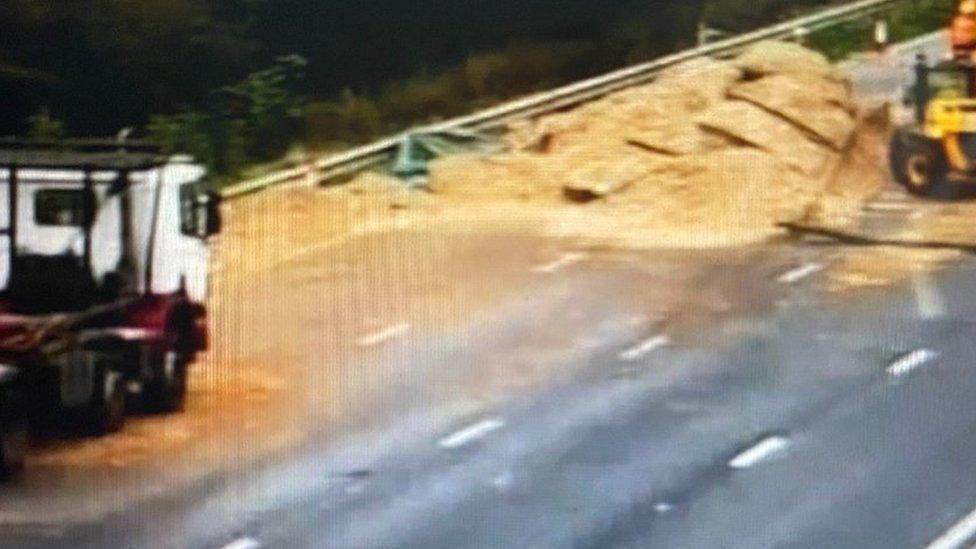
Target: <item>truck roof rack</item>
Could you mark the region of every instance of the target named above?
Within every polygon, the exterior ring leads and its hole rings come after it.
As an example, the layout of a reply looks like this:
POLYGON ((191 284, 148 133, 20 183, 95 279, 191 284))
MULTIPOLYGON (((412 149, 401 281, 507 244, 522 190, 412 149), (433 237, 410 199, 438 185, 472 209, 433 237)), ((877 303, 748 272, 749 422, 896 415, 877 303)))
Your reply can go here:
POLYGON ((89 152, 131 152, 162 153, 162 147, 157 143, 144 140, 121 140, 109 138, 95 138, 52 140, 40 140, 11 137, 0 137, 0 149, 11 150, 47 150, 89 152))
POLYGON ((136 142, 101 139, 71 140, 52 142, 12 139, 0 139, 0 167, 55 169, 126 170, 150 169, 167 163, 168 157, 164 155, 158 145, 146 142, 136 142))

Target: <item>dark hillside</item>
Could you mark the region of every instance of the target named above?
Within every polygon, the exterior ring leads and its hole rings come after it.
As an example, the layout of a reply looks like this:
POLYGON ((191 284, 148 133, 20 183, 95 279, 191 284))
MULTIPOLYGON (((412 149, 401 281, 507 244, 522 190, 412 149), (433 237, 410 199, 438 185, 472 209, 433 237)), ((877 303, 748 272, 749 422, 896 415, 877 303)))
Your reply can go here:
POLYGON ((0 117, 0 135, 26 133, 33 127, 76 135, 108 135, 128 126, 143 128, 154 115, 179 115, 155 119, 153 131, 182 148, 191 140, 200 156, 229 156, 216 164, 231 166, 279 153, 300 127, 311 127, 311 139, 322 144, 359 141, 437 116, 446 116, 692 45, 698 22, 705 19, 714 26, 738 30, 759 25, 826 0, 433 0, 68 0, 64 1, 5 0, 0 5, 0 89, 5 101, 0 117), (307 60, 298 79, 288 76, 287 88, 271 68, 280 57, 295 54, 307 60), (47 109, 53 121, 38 124, 36 114, 47 109), (288 116, 287 124, 274 121, 288 116))

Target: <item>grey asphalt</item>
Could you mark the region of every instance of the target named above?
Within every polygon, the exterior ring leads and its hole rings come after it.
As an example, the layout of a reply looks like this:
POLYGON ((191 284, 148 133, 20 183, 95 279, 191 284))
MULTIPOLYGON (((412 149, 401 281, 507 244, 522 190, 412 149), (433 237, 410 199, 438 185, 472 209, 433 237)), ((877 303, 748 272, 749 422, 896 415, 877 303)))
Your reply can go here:
MULTIPOLYGON (((935 281, 948 307, 940 319, 920 314, 912 285, 862 299, 825 304, 816 298, 820 281, 816 275, 785 289, 750 265, 731 266, 723 276, 762 276, 778 299, 773 308, 753 315, 729 315, 630 364, 618 354, 654 333, 631 333, 576 354, 572 378, 449 426, 407 416, 380 431, 303 449, 288 460, 210 480, 173 498, 151 501, 98 523, 0 533, 2 546, 220 547, 243 537, 270 547, 922 547, 976 506, 976 331, 976 260, 969 259, 935 281), (734 470, 727 465, 732 457, 769 434, 789 438, 789 448, 750 469, 734 470), (899 378, 885 369, 903 354, 922 348, 938 352, 938 358, 899 378), (493 418, 496 428, 472 436, 458 447, 443 447, 446 436, 493 418)), ((568 272, 552 284, 598 275, 568 272)))
MULTIPOLYGON (((279 547, 826 547, 877 548, 922 547, 976 506, 976 371, 975 306, 976 263, 968 262, 940 283, 951 306, 945 319, 920 321, 913 293, 906 290, 888 297, 843 306, 818 308, 801 301, 766 317, 748 320, 753 332, 735 342, 706 349, 672 349, 646 359, 641 375, 557 390, 529 406, 505 412, 506 426, 461 450, 445 451, 431 439, 409 443, 369 467, 369 476, 357 480, 357 491, 339 486, 312 494, 287 507, 257 516, 248 536, 279 547), (731 470, 727 460, 770 432, 789 437, 794 443, 781 457, 750 470, 731 470), (924 347, 938 352, 940 358, 899 379, 886 373, 886 367, 903 353, 924 347)), ((612 363, 613 357, 598 357, 593 366, 612 363)))

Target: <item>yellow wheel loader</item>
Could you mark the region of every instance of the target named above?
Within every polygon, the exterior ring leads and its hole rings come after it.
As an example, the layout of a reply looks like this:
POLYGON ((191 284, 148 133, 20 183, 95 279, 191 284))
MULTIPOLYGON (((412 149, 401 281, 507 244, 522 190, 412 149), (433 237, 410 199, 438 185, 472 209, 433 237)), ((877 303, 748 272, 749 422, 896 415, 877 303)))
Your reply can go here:
POLYGON ((949 181, 976 182, 976 67, 969 61, 948 61, 930 67, 924 57, 920 57, 915 69, 915 81, 906 100, 906 106, 913 107, 910 120, 898 126, 893 133, 890 148, 890 164, 893 178, 915 195, 930 196, 949 181))

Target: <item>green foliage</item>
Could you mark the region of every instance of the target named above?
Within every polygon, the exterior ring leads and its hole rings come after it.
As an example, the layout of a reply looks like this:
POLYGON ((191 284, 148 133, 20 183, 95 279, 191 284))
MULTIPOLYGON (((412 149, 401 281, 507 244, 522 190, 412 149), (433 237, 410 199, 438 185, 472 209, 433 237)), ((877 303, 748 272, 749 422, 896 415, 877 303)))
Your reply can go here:
POLYGON ((55 105, 65 116, 66 127, 74 134, 115 134, 121 127, 144 124, 150 113, 172 113, 187 105, 199 106, 210 90, 245 75, 259 47, 249 42, 241 28, 213 19, 212 0, 79 0, 51 2, 32 0, 5 0, 0 3, 0 36, 4 36, 0 52, 0 65, 17 68, 16 73, 0 70, 0 89, 4 90, 5 107, 0 114, 0 131, 26 132, 25 113, 35 112, 42 104, 55 105))
POLYGON ((301 77, 305 61, 297 55, 282 58, 271 68, 253 73, 239 83, 218 89, 208 112, 186 111, 171 115, 152 116, 146 128, 150 139, 161 144, 167 153, 188 153, 207 165, 218 175, 235 176, 251 162, 271 160, 284 153, 292 141, 299 138, 304 112, 304 99, 293 91, 301 77))
POLYGON ((161 145, 165 153, 169 154, 182 153, 190 154, 202 162, 212 165, 216 163, 215 151, 212 143, 213 125, 211 116, 198 112, 184 112, 172 115, 156 115, 151 118, 147 126, 147 131, 151 140, 161 145))
POLYGON ((267 69, 252 73, 239 83, 221 88, 217 93, 221 114, 224 118, 241 121, 247 152, 257 159, 268 160, 284 153, 300 128, 304 113, 304 98, 295 92, 307 63, 303 57, 294 55, 279 58, 276 64, 267 69))
POLYGON ((384 128, 382 115, 375 101, 362 95, 355 94, 352 90, 345 89, 336 102, 317 102, 308 105, 306 110, 307 138, 310 145, 317 148, 327 148, 333 145, 345 145, 367 141, 382 133, 384 128))
POLYGON ((65 135, 63 124, 60 120, 52 118, 48 106, 43 106, 39 112, 28 119, 29 123, 28 137, 32 140, 41 141, 57 141, 63 139, 65 135))
MULTIPOLYGON (((945 27, 954 8, 956 0, 915 0, 891 11, 887 16, 891 42, 897 42, 928 33, 945 27)), ((872 47, 873 33, 873 20, 856 20, 845 24, 815 32, 809 38, 809 45, 823 52, 834 60, 844 59, 851 53, 868 50, 872 47)))
POLYGON ((336 101, 315 103, 308 108, 308 140, 315 145, 347 144, 364 141, 414 125, 464 113, 514 96, 547 88, 604 70, 603 61, 608 57, 593 44, 575 43, 555 43, 551 44, 514 44, 500 51, 470 54, 460 66, 434 74, 423 73, 386 86, 374 98, 346 89, 336 101))
POLYGON ((780 19, 784 19, 797 14, 797 12, 831 3, 827 0, 706 0, 703 15, 703 21, 710 27, 729 32, 741 32, 758 28, 780 19))

